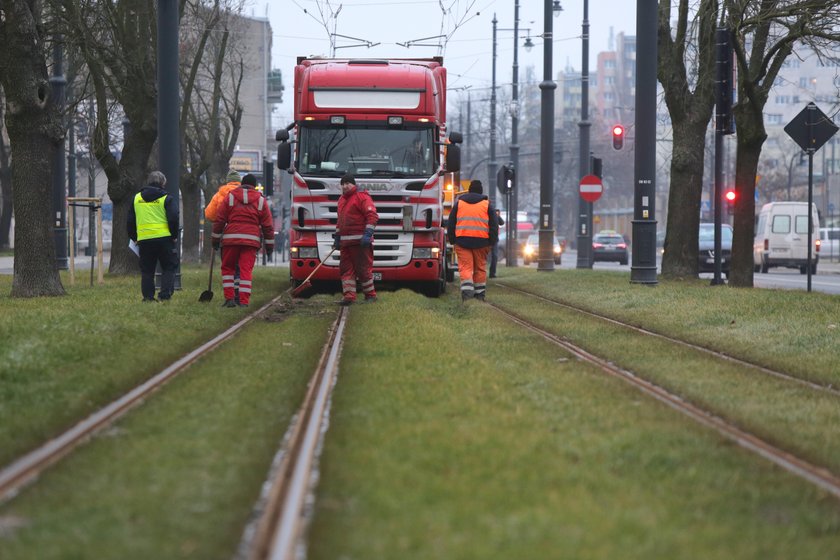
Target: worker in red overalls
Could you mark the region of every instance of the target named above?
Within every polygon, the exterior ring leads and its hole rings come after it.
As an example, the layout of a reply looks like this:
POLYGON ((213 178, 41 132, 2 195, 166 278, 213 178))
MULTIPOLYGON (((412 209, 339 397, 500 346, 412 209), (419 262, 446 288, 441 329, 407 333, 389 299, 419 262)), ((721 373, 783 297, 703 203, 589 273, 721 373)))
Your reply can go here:
POLYGON ((373 236, 378 217, 373 201, 367 192, 358 190, 354 176, 347 174, 340 179, 342 194, 338 201, 338 216, 334 247, 340 250, 340 270, 343 298, 338 303, 342 305, 350 305, 356 301, 357 279, 360 283, 367 303, 375 302, 377 298, 374 286, 372 270, 373 264, 373 236))
POLYGON ((271 212, 266 198, 256 189, 257 181, 255 175, 249 174, 242 178, 241 186, 230 191, 225 202, 219 206, 217 217, 213 224, 212 242, 215 249, 223 246, 221 270, 225 301, 223 307, 248 306, 252 289, 252 273, 258 251, 264 238, 267 251, 272 251, 274 242, 274 230, 271 212), (239 299, 238 305, 234 298, 234 274, 237 264, 240 270, 239 299))

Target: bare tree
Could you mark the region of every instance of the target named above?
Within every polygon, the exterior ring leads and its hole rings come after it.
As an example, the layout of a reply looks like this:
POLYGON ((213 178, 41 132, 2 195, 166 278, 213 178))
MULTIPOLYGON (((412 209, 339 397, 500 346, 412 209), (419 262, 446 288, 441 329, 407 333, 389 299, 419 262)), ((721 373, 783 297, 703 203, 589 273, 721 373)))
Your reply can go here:
MULTIPOLYGON (((236 30, 238 15, 241 11, 240 3, 214 0, 211 6, 200 2, 188 2, 182 42, 189 64, 182 66, 183 102, 181 112, 182 152, 187 164, 181 179, 184 233, 183 242, 183 259, 186 263, 199 261, 199 236, 203 208, 200 203, 202 191, 206 202, 216 192, 224 177, 237 142, 243 111, 238 99, 244 73, 243 58, 236 41, 231 41, 231 26, 236 30)), ((205 225, 205 239, 209 239, 211 224, 205 225)))
POLYGON ((156 39, 157 35, 155 2, 151 0, 137 0, 129 2, 100 2, 96 0, 53 0, 59 4, 67 36, 79 51, 86 65, 96 104, 96 122, 93 132, 95 154, 108 179, 108 194, 113 204, 112 243, 109 272, 113 274, 137 273, 136 257, 128 248, 127 215, 135 193, 141 188, 157 137, 156 39), (118 120, 113 117, 120 109, 131 125, 126 127, 120 159, 113 154, 112 128, 118 120))
POLYGON ((753 248, 755 209, 755 184, 761 150, 767 136, 764 124, 763 111, 771 89, 786 59, 793 54, 797 43, 805 44, 818 53, 834 46, 840 38, 840 0, 763 0, 756 2, 725 0, 729 22, 734 34, 734 48, 738 66, 738 101, 733 110, 738 131, 737 138, 736 182, 739 192, 735 206, 732 257, 729 279, 731 285, 746 287, 753 286, 753 248))
POLYGON ((670 0, 661 0, 659 4, 659 57, 658 78, 662 86, 673 129, 673 145, 670 174, 671 178, 667 220, 666 249, 662 263, 662 276, 673 278, 698 276, 698 243, 701 197, 702 197, 706 131, 714 105, 714 39, 716 19, 719 8, 717 0, 680 0, 676 4, 670 0), (677 6, 676 19, 672 13, 673 4, 677 6))
POLYGON ((16 217, 15 240, 15 272, 11 293, 13 297, 55 296, 65 294, 57 269, 52 222, 51 192, 52 182, 52 166, 44 164, 44 154, 54 155, 63 137, 63 129, 59 113, 52 97, 46 62, 47 45, 42 2, 34 0, 8 0, 0 4, 0 43, 4 50, 0 63, 0 83, 5 91, 7 112, 5 119, 11 146, 12 170, 12 185, 16 217))

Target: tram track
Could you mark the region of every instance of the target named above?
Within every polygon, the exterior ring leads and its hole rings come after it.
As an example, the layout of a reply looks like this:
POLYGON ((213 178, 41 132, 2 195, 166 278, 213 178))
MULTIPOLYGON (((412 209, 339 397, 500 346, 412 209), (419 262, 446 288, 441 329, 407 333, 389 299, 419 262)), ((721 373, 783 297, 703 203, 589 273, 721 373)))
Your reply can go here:
POLYGON ((329 335, 301 406, 284 436, 283 442, 273 461, 268 478, 263 485, 263 490, 235 557, 240 560, 291 560, 298 557, 307 522, 305 512, 307 497, 316 478, 315 472, 321 445, 328 421, 332 389, 337 379, 338 367, 348 310, 341 308, 329 335))
POLYGON ((15 460, 0 470, 0 505, 13 497, 24 487, 35 480, 43 472, 82 445, 99 432, 110 426, 143 401, 150 395, 185 370, 192 364, 235 335, 256 318, 260 316, 283 298, 286 294, 281 294, 249 314, 226 330, 174 362, 141 384, 79 422, 69 429, 15 460))
MULTIPOLYGON (((649 396, 701 424, 716 431, 721 435, 789 472, 805 480, 840 499, 840 478, 824 467, 816 465, 772 444, 750 432, 736 426, 712 412, 689 402, 685 398, 662 387, 646 379, 641 375, 627 370, 576 345, 544 329, 525 318, 494 303, 487 302, 493 309, 511 321, 539 335, 567 351, 579 360, 594 365, 610 376, 622 380, 649 396)), ((576 311, 580 311, 599 318, 613 320, 608 318, 569 306, 558 304, 576 311)), ((552 300, 523 291, 516 290, 551 303, 558 303, 552 300)), ((679 340, 658 335, 670 342, 692 345, 679 340)), ((745 366, 757 367, 753 364, 743 362, 745 366)), ((619 325, 638 328, 616 321, 619 325)), ((657 334, 641 329, 646 334, 657 334)), ((708 350, 698 346, 697 349, 708 350)))
POLYGON ((782 372, 729 355, 704 346, 666 335, 609 317, 581 307, 562 302, 512 286, 497 281, 496 285, 508 290, 537 299, 543 302, 594 318, 613 325, 641 334, 679 345, 752 370, 820 392, 840 397, 840 389, 830 384, 816 382, 782 372))

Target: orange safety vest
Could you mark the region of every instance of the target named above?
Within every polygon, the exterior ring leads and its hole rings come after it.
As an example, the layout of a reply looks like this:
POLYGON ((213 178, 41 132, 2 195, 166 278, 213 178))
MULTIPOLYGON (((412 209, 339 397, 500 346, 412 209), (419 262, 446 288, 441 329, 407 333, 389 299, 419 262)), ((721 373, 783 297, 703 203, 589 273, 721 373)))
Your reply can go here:
POLYGON ((462 200, 458 200, 457 214, 455 228, 455 237, 471 237, 489 239, 490 230, 489 221, 489 200, 485 199, 475 203, 467 203, 462 200))

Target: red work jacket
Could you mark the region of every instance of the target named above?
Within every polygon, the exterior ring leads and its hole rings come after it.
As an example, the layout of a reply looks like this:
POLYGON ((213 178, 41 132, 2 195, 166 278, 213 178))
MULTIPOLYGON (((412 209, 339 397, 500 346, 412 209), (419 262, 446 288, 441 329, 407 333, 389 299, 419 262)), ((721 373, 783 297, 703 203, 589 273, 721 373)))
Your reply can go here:
POLYGON ((357 187, 353 187, 348 193, 342 194, 338 201, 337 233, 340 237, 341 246, 359 245, 363 234, 367 227, 374 227, 378 221, 378 215, 370 195, 365 191, 359 191, 357 187))
POLYGON ((259 248, 261 244, 261 234, 265 241, 266 249, 273 248, 274 238, 274 231, 273 222, 268 202, 262 194, 250 188, 241 187, 232 190, 224 203, 219 205, 217 217, 213 224, 213 239, 221 239, 222 246, 235 245, 253 246, 259 248))

